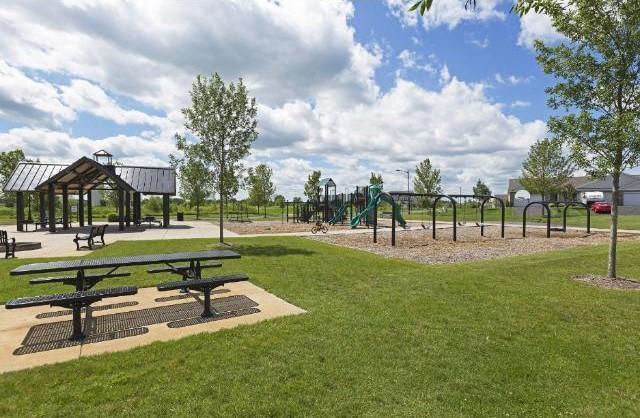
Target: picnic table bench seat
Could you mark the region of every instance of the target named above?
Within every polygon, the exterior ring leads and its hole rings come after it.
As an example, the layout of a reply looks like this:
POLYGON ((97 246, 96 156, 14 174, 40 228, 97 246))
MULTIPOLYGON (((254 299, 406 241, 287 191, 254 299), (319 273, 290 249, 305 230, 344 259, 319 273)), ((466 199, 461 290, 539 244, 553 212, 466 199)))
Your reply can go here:
MULTIPOLYGON (((168 266, 166 267, 156 268, 147 270, 147 273, 152 274, 170 272, 180 274, 185 274, 191 271, 194 268, 191 266, 168 266)), ((200 269, 209 268, 214 268, 221 267, 223 263, 217 262, 205 264, 200 264, 200 269)))
POLYGON ((181 290, 201 290, 204 294, 204 308, 202 313, 202 317, 210 317, 215 315, 211 311, 211 291, 216 288, 222 286, 227 283, 239 282, 249 280, 248 274, 240 273, 241 274, 236 274, 209 278, 193 279, 162 283, 157 285, 157 289, 160 291, 181 290))
POLYGON ((85 336, 82 330, 82 325, 81 314, 82 308, 88 307, 92 304, 106 298, 111 298, 136 294, 138 290, 136 287, 127 286, 92 290, 79 291, 70 293, 18 298, 9 301, 5 304, 6 309, 15 309, 46 305, 53 306, 58 306, 72 309, 73 319, 73 332, 69 339, 74 340, 83 339, 85 336))
POLYGON ((7 231, 3 230, 0 230, 0 246, 4 247, 5 253, 5 258, 7 259, 10 257, 15 257, 16 240, 13 238, 9 239, 7 231))
MULTIPOLYGON (((29 281, 30 284, 62 283, 69 285, 75 285, 78 279, 77 276, 59 276, 55 277, 51 277, 35 278, 29 281)), ((110 273, 99 275, 87 275, 84 277, 85 283, 85 289, 89 289, 102 280, 108 278, 126 277, 132 274, 129 272, 123 272, 121 273, 110 273)))
POLYGON ((103 246, 106 245, 104 240, 104 236, 106 229, 109 226, 105 224, 105 225, 96 226, 92 226, 89 233, 85 234, 77 233, 75 238, 73 240, 77 247, 77 250, 81 250, 80 241, 87 241, 87 245, 89 249, 93 249, 93 245, 95 245, 97 239, 99 239, 99 243, 103 246))

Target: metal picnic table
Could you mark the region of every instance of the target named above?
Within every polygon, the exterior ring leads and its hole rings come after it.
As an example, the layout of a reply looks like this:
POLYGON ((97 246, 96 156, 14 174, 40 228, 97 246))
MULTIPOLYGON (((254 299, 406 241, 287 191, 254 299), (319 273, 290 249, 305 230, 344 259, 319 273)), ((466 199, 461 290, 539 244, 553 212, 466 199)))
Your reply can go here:
POLYGON ((76 291, 82 291, 87 289, 87 285, 91 286, 105 278, 112 277, 120 277, 115 273, 118 268, 123 267, 158 264, 164 264, 169 267, 166 271, 180 274, 199 279, 201 278, 201 261, 214 260, 237 259, 241 257, 239 253, 229 250, 207 250, 209 251, 188 252, 131 256, 108 257, 102 258, 87 258, 72 260, 29 264, 18 267, 10 271, 11 276, 61 272, 76 272, 75 279, 76 291), (87 283, 86 270, 111 269, 108 273, 97 276, 92 276, 92 283, 87 283), (185 270, 172 264, 189 261, 189 267, 185 270))

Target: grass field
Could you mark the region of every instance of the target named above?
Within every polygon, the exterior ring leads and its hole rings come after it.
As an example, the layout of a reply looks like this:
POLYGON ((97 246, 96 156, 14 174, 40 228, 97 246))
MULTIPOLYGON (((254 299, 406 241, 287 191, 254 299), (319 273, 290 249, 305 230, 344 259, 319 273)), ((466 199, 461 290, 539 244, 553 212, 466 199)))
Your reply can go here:
MULTIPOLYGON (((224 271, 247 271, 255 284, 307 310, 306 314, 184 339, 0 376, 0 416, 124 415, 317 416, 508 416, 637 416, 640 412, 640 363, 636 360, 640 342, 640 294, 591 287, 569 280, 574 274, 604 273, 606 253, 605 247, 583 247, 564 251, 467 264, 428 266, 392 259, 297 238, 268 237, 232 240, 244 258, 225 264, 224 271)), ((99 256, 211 248, 212 240, 173 241, 118 242, 92 255, 99 256)), ((26 278, 7 277, 7 271, 26 260, 0 261, 0 299, 63 289, 28 286, 26 278)), ((620 274, 640 278, 639 244, 626 242, 620 246, 620 274)), ((124 284, 153 285, 166 278, 144 274, 136 268, 132 277, 109 281, 109 285, 124 284)))

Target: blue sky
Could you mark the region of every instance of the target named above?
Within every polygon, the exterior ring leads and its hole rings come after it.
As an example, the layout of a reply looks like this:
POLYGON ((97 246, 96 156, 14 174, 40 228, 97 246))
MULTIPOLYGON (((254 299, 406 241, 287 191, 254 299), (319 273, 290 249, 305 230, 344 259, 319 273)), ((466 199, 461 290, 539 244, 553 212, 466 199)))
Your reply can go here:
POLYGON ((539 69, 531 45, 534 38, 554 43, 560 39, 544 16, 532 15, 522 19, 509 13, 510 1, 488 0, 479 2, 476 11, 465 11, 460 0, 436 0, 426 20, 406 11, 405 0, 367 1, 218 1, 213 9, 208 1, 193 2, 188 9, 182 2, 161 1, 145 4, 81 0, 43 3, 29 0, 4 6, 0 13, 0 35, 4 40, 0 47, 0 151, 21 147, 31 157, 47 161, 70 161, 104 147, 126 163, 164 165, 173 149, 173 134, 183 131, 180 108, 188 105, 188 90, 195 75, 218 72, 228 81, 243 77, 259 104, 259 138, 245 163, 247 167, 264 161, 274 168, 276 187, 289 198, 301 194, 305 176, 314 168, 335 179, 341 192, 367 182, 370 171, 382 173, 387 189, 405 188, 406 181, 396 168, 412 168, 426 157, 442 170, 445 189, 469 191, 479 177, 499 193, 504 191, 508 177, 516 176, 529 145, 545 135, 545 121, 549 115, 544 90, 552 81, 539 69))

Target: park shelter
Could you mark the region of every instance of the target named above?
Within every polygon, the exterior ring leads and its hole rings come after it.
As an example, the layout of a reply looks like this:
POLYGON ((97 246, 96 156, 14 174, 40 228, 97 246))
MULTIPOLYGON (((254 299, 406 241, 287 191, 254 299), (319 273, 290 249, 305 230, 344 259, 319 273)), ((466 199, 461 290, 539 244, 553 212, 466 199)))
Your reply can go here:
POLYGON ((118 222, 120 231, 132 224, 139 224, 141 219, 141 205, 142 195, 161 195, 163 199, 163 227, 169 227, 169 206, 170 196, 176 195, 176 174, 173 168, 114 165, 112 161, 112 155, 103 150, 93 153, 93 159, 84 156, 71 164, 53 164, 34 162, 20 162, 3 188, 6 193, 16 193, 16 215, 17 229, 23 231, 25 217, 25 193, 37 192, 39 197, 40 222, 44 224, 44 219, 48 219, 49 232, 55 232, 58 219, 63 229, 69 229, 69 195, 78 195, 77 217, 80 227, 93 224, 92 202, 91 191, 96 190, 116 190, 118 198, 118 222), (57 217, 56 210, 56 196, 62 196, 62 215, 57 217), (86 220, 85 217, 85 196, 86 198, 86 220))

